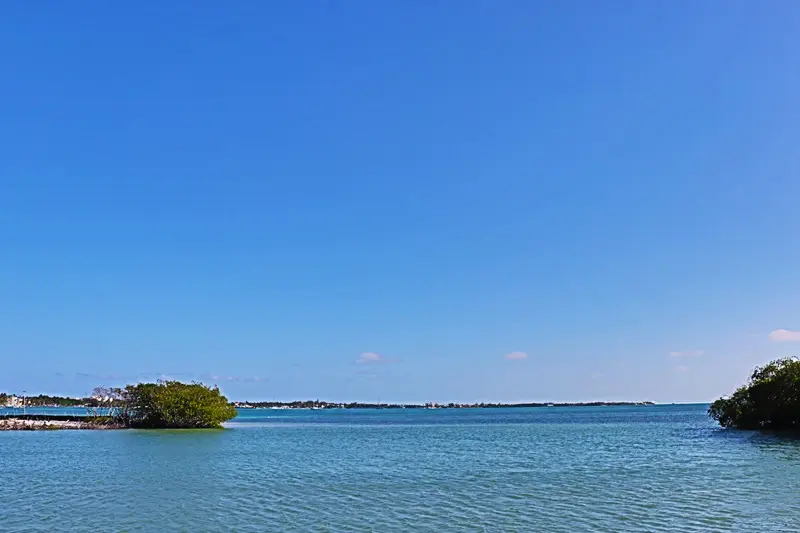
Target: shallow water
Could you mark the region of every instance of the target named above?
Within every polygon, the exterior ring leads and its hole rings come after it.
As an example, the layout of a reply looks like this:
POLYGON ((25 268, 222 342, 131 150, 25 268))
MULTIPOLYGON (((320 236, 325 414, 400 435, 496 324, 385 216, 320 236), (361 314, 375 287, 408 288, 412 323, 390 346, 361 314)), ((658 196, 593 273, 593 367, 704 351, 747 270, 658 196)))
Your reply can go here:
POLYGON ((757 532, 800 531, 800 440, 755 433, 717 430, 705 415, 705 405, 684 406, 454 410, 295 411, 247 410, 224 431, 98 431, 0 432, 0 530, 4 532, 129 532, 374 531, 378 532, 531 531, 554 532, 728 531, 757 532))

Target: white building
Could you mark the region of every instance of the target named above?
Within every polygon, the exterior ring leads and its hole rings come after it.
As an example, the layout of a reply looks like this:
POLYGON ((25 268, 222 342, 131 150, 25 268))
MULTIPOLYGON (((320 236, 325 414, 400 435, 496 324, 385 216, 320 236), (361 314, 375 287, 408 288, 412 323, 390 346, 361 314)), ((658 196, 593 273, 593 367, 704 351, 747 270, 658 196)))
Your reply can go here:
POLYGON ((8 397, 6 404, 6 408, 23 408, 23 398, 13 395, 8 397))

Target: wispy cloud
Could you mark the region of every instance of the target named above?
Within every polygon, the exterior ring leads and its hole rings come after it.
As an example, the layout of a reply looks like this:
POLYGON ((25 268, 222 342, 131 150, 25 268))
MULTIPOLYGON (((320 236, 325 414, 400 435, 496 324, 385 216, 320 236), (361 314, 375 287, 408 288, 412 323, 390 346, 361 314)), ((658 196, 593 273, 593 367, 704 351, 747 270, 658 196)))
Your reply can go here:
POLYGON ((146 372, 133 377, 134 379, 143 380, 170 380, 195 379, 198 377, 194 374, 185 372, 146 372))
POLYGON ((212 381, 219 382, 228 382, 251 383, 264 382, 268 381, 268 378, 261 376, 226 376, 213 375, 209 376, 212 381))
POLYGON ((769 339, 775 342, 800 342, 800 331, 796 331, 784 329, 775 329, 768 335, 769 339))
POLYGON ((598 380, 603 378, 606 376, 602 373, 596 373, 591 375, 591 379, 596 380, 598 380))
POLYGON ((689 367, 685 365, 679 365, 675 367, 675 371, 680 372, 687 372, 689 369, 689 367))
POLYGON ((359 364, 384 363, 397 361, 395 359, 389 358, 377 353, 373 352, 363 352, 356 361, 359 364))
POLYGON ((673 351, 668 354, 672 357, 681 358, 695 357, 699 357, 704 355, 706 351, 697 349, 692 350, 678 351, 673 351))
POLYGON ((112 374, 86 373, 87 372, 75 372, 75 377, 79 379, 89 379, 103 381, 115 381, 127 379, 128 377, 122 375, 112 374))
POLYGON ((524 352, 519 351, 515 351, 507 354, 503 357, 508 360, 523 360, 527 358, 528 358, 528 354, 524 352))
POLYGON ((80 372, 74 374, 76 378, 83 380, 91 380, 102 383, 105 382, 143 382, 160 380, 165 381, 235 382, 244 383, 264 382, 268 381, 268 377, 256 376, 218 375, 206 373, 200 375, 186 372, 168 372, 164 373, 152 372, 147 372, 133 375, 104 374, 80 372))

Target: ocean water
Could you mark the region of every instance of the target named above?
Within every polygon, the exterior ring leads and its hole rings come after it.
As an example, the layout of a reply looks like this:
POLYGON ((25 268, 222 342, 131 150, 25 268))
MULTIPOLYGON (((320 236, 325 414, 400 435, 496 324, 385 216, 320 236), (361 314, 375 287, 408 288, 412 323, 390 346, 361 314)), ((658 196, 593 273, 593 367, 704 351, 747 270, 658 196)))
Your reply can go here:
POLYGON ((90 431, 0 432, 0 532, 32 532, 463 532, 800 532, 800 441, 788 437, 717 429, 705 415, 705 405, 680 406, 466 410, 424 410, 302 411, 246 410, 223 431, 90 431))

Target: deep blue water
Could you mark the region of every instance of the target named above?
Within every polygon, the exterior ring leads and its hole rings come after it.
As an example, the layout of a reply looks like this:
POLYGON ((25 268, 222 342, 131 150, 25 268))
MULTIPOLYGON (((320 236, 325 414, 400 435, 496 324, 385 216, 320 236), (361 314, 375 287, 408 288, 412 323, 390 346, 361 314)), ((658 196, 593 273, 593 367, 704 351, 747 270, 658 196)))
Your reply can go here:
POLYGON ((705 405, 684 406, 454 410, 337 410, 315 411, 246 410, 224 431, 102 431, 0 432, 0 532, 128 532, 373 531, 377 532, 526 531, 558 532, 725 531, 756 532, 800 531, 800 441, 780 436, 717 429, 705 415, 705 405))

